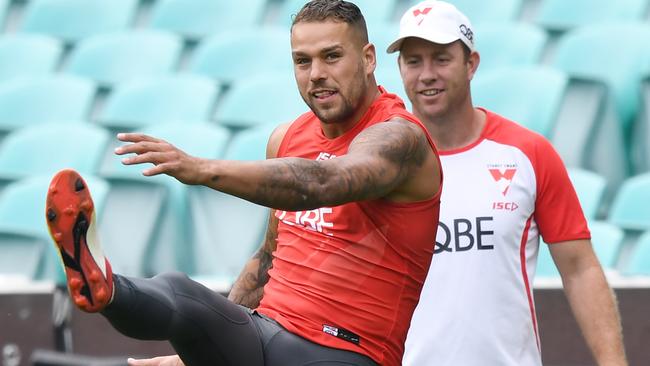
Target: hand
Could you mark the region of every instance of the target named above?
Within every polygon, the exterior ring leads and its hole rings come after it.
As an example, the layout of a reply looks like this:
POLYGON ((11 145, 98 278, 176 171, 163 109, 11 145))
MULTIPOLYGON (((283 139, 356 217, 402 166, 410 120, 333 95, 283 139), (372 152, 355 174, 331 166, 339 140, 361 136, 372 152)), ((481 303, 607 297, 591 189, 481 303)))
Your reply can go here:
POLYGON ((144 170, 143 175, 148 176, 152 176, 160 174, 167 174, 186 184, 198 184, 199 168, 202 159, 197 158, 189 155, 164 140, 138 133, 121 133, 116 136, 120 141, 132 143, 121 146, 115 149, 116 155, 122 155, 134 153, 137 156, 127 157, 122 159, 122 163, 126 165, 132 165, 146 163, 152 163, 154 167, 144 170))
POLYGON ((170 356, 164 356, 147 359, 135 360, 137 359, 129 358, 127 361, 129 366, 184 366, 184 364, 181 360, 179 356, 175 355, 170 356))

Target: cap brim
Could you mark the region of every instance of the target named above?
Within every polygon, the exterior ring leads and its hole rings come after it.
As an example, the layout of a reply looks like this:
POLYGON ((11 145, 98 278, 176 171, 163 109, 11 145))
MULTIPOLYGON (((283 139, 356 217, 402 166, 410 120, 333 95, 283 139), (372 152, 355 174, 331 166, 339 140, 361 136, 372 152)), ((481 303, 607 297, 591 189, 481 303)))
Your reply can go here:
POLYGON ((400 50, 403 40, 407 37, 401 37, 389 45, 386 51, 388 54, 393 53, 400 50))
POLYGON ((426 36, 418 32, 413 32, 408 34, 402 35, 395 41, 388 46, 386 52, 389 53, 393 53, 399 51, 401 48, 403 41, 407 38, 411 37, 420 38, 436 44, 449 44, 461 39, 456 36, 442 33, 437 33, 426 35, 426 36))

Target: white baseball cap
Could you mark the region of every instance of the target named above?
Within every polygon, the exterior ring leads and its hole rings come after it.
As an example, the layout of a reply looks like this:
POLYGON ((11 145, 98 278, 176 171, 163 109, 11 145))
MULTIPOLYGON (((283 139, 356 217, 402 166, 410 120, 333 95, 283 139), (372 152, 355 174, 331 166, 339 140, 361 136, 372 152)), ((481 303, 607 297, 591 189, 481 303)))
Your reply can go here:
POLYGON ((398 38, 386 48, 388 53, 392 53, 400 50, 403 40, 409 37, 418 37, 439 44, 448 44, 460 39, 471 51, 475 51, 473 28, 468 18, 453 5, 444 1, 432 0, 425 0, 409 8, 401 18, 399 34, 398 38))

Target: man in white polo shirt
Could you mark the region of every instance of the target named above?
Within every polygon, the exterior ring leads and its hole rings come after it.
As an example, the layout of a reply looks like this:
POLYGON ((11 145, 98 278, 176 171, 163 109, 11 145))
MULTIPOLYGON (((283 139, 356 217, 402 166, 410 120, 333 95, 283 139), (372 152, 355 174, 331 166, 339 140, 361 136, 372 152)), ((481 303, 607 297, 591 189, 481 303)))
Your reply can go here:
POLYGON ((399 35, 387 52, 400 52, 399 65, 405 89, 416 115, 427 127, 440 152, 446 182, 443 190, 440 221, 435 252, 426 283, 412 321, 406 345, 404 365, 416 366, 433 365, 541 365, 541 355, 531 282, 534 276, 540 236, 549 244, 551 253, 562 276, 565 292, 588 345, 599 365, 626 365, 620 322, 614 298, 591 246, 588 227, 563 163, 549 142, 541 136, 485 109, 473 107, 470 92, 470 82, 479 65, 480 58, 474 46, 474 30, 468 19, 452 5, 441 1, 424 1, 410 8, 401 19, 399 35))

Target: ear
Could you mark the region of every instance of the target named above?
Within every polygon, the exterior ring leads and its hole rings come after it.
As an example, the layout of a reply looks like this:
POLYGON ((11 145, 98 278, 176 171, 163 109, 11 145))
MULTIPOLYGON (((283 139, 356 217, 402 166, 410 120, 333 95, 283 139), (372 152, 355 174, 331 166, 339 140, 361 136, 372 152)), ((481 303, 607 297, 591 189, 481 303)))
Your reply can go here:
POLYGON ((470 53, 469 58, 467 62, 468 68, 468 81, 472 80, 477 70, 480 63, 480 54, 475 51, 470 53))
POLYGON ((375 71, 376 67, 376 50, 374 44, 368 43, 363 47, 362 51, 362 55, 365 67, 366 74, 371 74, 375 71))

